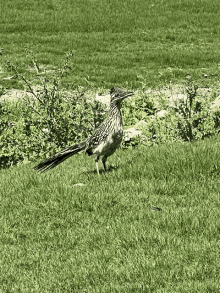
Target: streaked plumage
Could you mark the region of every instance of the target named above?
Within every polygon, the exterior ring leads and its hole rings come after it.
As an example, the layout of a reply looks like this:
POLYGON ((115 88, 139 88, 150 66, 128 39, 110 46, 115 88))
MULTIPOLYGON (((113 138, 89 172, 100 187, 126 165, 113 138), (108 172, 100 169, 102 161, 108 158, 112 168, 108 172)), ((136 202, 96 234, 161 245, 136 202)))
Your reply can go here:
POLYGON ((110 108, 108 116, 95 130, 93 134, 89 138, 84 141, 69 147, 54 155, 38 164, 38 165, 33 168, 38 171, 43 172, 47 171, 55 167, 73 155, 83 150, 89 155, 94 155, 96 164, 97 172, 99 175, 98 163, 100 156, 103 156, 102 160, 105 171, 106 169, 106 161, 109 156, 113 154, 120 144, 122 140, 123 134, 123 126, 121 114, 120 110, 122 100, 134 94, 131 92, 125 92, 118 88, 112 88, 110 91, 111 97, 110 108))

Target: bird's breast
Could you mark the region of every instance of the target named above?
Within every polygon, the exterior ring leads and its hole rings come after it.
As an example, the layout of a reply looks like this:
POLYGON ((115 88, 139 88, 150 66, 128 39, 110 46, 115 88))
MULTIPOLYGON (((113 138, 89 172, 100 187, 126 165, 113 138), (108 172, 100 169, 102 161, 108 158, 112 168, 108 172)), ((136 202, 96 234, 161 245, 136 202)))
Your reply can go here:
POLYGON ((106 138, 102 141, 100 143, 93 151, 93 154, 100 156, 103 155, 108 155, 106 156, 113 154, 122 141, 123 135, 123 128, 122 123, 117 123, 119 122, 115 121, 115 125, 112 125, 112 129, 109 132, 106 138))

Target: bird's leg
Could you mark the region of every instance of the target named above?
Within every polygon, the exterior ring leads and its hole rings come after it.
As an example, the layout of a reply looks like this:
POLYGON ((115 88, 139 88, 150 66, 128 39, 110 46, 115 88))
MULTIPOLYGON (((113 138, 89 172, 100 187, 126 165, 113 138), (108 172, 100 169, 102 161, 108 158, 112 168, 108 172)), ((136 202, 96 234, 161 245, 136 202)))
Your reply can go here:
POLYGON ((95 160, 97 172, 97 173, 99 177, 99 171, 98 162, 99 158, 98 156, 95 160))
POLYGON ((107 157, 104 155, 102 159, 103 166, 105 171, 107 171, 106 165, 107 157))

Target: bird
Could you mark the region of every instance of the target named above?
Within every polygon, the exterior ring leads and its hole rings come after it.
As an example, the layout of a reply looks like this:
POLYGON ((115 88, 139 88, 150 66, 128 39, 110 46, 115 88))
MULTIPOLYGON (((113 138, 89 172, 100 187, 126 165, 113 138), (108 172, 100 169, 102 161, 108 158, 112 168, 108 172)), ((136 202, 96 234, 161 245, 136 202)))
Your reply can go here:
POLYGON ((123 135, 123 125, 121 113, 121 105, 123 100, 133 95, 134 93, 130 91, 125 91, 120 88, 114 87, 110 89, 110 109, 107 118, 94 130, 93 134, 84 141, 78 143, 72 146, 68 147, 61 151, 53 155, 40 163, 33 169, 42 173, 47 171, 55 167, 59 164, 65 161, 65 160, 83 150, 84 150, 87 155, 95 157, 95 161, 97 173, 99 176, 99 170, 98 161, 102 155, 102 160, 104 171, 107 171, 106 164, 107 158, 113 154, 119 146, 122 141, 123 135))

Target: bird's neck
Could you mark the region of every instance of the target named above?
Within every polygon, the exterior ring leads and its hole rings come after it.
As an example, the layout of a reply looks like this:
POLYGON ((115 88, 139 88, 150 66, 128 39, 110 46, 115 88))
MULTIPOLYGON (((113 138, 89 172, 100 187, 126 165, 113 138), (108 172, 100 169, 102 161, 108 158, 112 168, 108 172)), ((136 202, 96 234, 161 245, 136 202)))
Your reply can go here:
POLYGON ((110 112, 109 114, 116 117, 120 117, 121 119, 121 113, 120 108, 121 110, 121 105, 119 104, 112 103, 110 106, 110 112))

